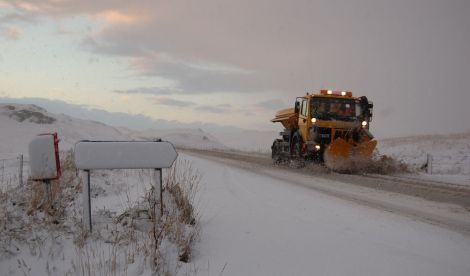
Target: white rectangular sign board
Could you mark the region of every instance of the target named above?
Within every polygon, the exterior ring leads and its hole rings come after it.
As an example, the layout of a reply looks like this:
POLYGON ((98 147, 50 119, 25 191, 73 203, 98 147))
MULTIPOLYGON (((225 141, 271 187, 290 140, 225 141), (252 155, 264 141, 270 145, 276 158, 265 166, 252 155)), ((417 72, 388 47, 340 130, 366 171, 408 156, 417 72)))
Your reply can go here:
POLYGON ((29 143, 30 173, 31 178, 36 180, 41 179, 54 179, 58 177, 57 163, 56 156, 56 152, 53 135, 41 135, 36 137, 29 143))
POLYGON ((157 168, 170 168, 177 157, 177 153, 172 144, 168 142, 136 141, 80 141, 75 145, 74 152, 74 158, 75 164, 78 169, 88 170, 99 169, 134 169, 157 168))

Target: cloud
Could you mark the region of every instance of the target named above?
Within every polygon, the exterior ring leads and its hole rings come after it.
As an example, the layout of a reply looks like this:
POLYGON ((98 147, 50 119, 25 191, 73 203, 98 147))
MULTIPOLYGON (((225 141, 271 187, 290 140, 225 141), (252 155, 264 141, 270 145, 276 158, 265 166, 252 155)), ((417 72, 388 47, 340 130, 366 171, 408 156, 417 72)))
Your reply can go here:
POLYGON ((232 92, 262 92, 266 91, 266 81, 263 75, 251 70, 223 64, 218 64, 205 61, 195 61, 179 59, 165 53, 155 52, 150 53, 140 49, 135 49, 134 39, 130 39, 117 44, 100 41, 92 37, 89 37, 82 42, 82 48, 101 54, 124 56, 128 56, 129 64, 130 69, 142 75, 149 77, 156 77, 168 79, 176 83, 175 89, 170 93, 187 94, 202 94, 232 92))
POLYGON ((277 110, 287 106, 286 105, 282 100, 276 99, 270 99, 272 100, 268 100, 257 103, 256 106, 270 110, 277 110))
MULTIPOLYGON (((55 20, 77 16, 88 18, 102 28, 94 33, 84 32, 81 49, 94 53, 121 58, 130 62, 127 69, 150 82, 158 78, 173 80, 175 91, 167 91, 160 95, 180 94, 241 93, 249 100, 252 93, 275 92, 285 101, 293 101, 295 97, 323 88, 352 90, 355 95, 365 95, 375 102, 376 114, 374 121, 384 134, 398 131, 384 126, 401 125, 400 133, 415 133, 419 131, 442 132, 468 128, 469 109, 465 107, 470 100, 469 85, 470 57, 467 49, 470 44, 470 16, 470 1, 377 1, 362 0, 350 1, 330 1, 326 0, 298 1, 265 0, 253 1, 243 0, 223 2, 212 0, 190 1, 145 1, 93 0, 73 1, 44 0, 40 1, 12 1, 7 4, 14 9, 0 16, 0 22, 27 22, 28 18, 47 18, 55 20), (146 19, 137 23, 131 23, 133 17, 146 19), (437 106, 441 110, 450 111, 437 114, 433 109, 437 106), (393 107, 391 112, 379 110, 389 106, 393 107), (108 24, 100 24, 106 19, 108 24)), ((257 107, 276 108, 276 102, 263 102, 257 107)))
POLYGON ((181 107, 185 107, 194 106, 195 104, 195 103, 188 101, 177 100, 170 98, 158 98, 156 101, 157 104, 171 106, 181 107))
POLYGON ((132 95, 135 94, 141 94, 160 95, 181 94, 182 94, 183 91, 171 88, 153 87, 138 87, 140 88, 136 88, 124 90, 116 90, 112 91, 113 93, 122 94, 132 95))
POLYGON ((228 73, 223 71, 206 69, 196 67, 189 63, 179 62, 165 62, 148 59, 146 68, 140 72, 148 76, 162 77, 176 82, 178 90, 186 94, 205 94, 221 92, 260 92, 262 84, 256 77, 256 74, 252 74, 239 72, 232 72, 228 73))
POLYGON ((136 16, 133 16, 124 12, 116 10, 107 10, 105 11, 97 13, 97 17, 111 24, 133 24, 143 19, 136 16))
POLYGON ((20 8, 21 9, 28 11, 34 12, 39 10, 39 7, 33 3, 28 2, 24 1, 17 1, 16 6, 20 8))
MULTIPOLYGON (((177 59, 164 53, 154 53, 145 58, 129 58, 129 68, 143 75, 151 77, 159 77, 171 80, 175 83, 175 87, 171 88, 166 88, 154 87, 130 89, 125 91, 119 90, 114 92, 120 93, 137 94, 204 94, 230 92, 260 92, 265 91, 264 80, 255 72, 235 67, 225 66, 220 64, 200 63, 193 63, 177 59)), ((123 54, 129 54, 133 51, 122 49, 114 49, 100 50, 108 53, 123 54)), ((94 45, 95 50, 102 46, 94 45)), ((96 43, 90 41, 86 43, 96 43)))
POLYGON ((223 104, 214 106, 206 105, 202 105, 195 108, 195 110, 212 113, 218 114, 222 114, 229 113, 233 111, 231 107, 231 105, 226 104, 223 104))
POLYGON ((13 12, 15 13, 11 13, 0 16, 0 25, 12 23, 17 23, 17 22, 30 24, 38 22, 38 16, 34 14, 32 14, 28 12, 23 12, 19 13, 13 12))
POLYGON ((21 36, 22 32, 21 29, 13 27, 6 28, 8 29, 3 30, 3 36, 10 40, 18 40, 21 36))

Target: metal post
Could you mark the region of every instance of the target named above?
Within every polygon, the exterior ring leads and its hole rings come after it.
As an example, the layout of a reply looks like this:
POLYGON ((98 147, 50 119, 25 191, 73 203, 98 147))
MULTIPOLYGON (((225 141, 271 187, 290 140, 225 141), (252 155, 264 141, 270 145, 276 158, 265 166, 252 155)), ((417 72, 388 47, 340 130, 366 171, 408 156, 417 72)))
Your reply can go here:
POLYGON ((428 174, 432 174, 432 156, 431 154, 427 154, 427 172, 428 174))
POLYGON ((156 183, 155 188, 156 192, 159 194, 160 200, 160 217, 163 216, 163 205, 162 186, 162 170, 161 168, 157 168, 158 169, 155 169, 156 176, 155 174, 156 179, 156 183))
POLYGON ((160 206, 161 216, 163 216, 163 196, 162 192, 163 192, 162 184, 163 186, 162 181, 162 169, 160 168, 158 169, 160 173, 159 172, 160 178, 160 206))
POLYGON ((23 154, 20 154, 19 157, 19 186, 22 186, 23 184, 23 154))
POLYGON ((92 232, 92 228, 91 207, 91 198, 90 193, 91 195, 90 184, 90 170, 85 170, 87 177, 86 185, 84 185, 83 190, 83 205, 84 223, 87 227, 90 233, 92 232))
POLYGON ((4 181, 4 172, 5 160, 2 160, 2 180, 1 182, 3 185, 4 181))
POLYGON ((53 209, 52 202, 51 185, 50 180, 44 180, 43 184, 44 183, 45 184, 47 196, 47 200, 49 207, 49 208, 53 209))

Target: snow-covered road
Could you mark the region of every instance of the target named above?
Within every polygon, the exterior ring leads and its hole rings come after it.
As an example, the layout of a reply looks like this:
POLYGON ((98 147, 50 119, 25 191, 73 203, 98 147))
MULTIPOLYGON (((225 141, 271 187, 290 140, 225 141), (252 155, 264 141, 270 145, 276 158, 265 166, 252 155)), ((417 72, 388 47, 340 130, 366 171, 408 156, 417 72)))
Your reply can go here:
MULTIPOLYGON (((181 270, 181 274, 197 272, 201 275, 420 275, 470 275, 470 237, 441 227, 416 220, 410 217, 370 207, 319 192, 307 186, 295 185, 287 181, 251 170, 240 169, 221 162, 217 162, 182 154, 181 157, 193 161, 193 166, 199 170, 203 176, 199 194, 200 221, 202 230, 200 242, 196 244, 193 263, 181 270)), ((325 184, 328 180, 317 178, 311 178, 312 183, 325 184)))

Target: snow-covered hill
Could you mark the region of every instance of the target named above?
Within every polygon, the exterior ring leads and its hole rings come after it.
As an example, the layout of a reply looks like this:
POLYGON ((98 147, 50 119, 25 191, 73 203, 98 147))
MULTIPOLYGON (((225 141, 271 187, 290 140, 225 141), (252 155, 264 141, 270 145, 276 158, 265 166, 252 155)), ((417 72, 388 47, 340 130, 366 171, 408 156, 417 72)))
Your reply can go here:
POLYGON ((57 132, 60 140, 60 150, 66 150, 72 148, 77 141, 84 140, 153 140, 157 138, 172 142, 176 147, 185 148, 210 149, 227 149, 229 148, 212 135, 200 129, 183 129, 134 131, 124 128, 117 128, 109 126, 99 122, 79 119, 62 114, 55 114, 35 105, 5 104, 0 104, 0 158, 9 158, 18 156, 18 154, 27 154, 27 147, 32 138, 38 134, 45 133, 57 132))
MULTIPOLYGON (((10 158, 27 153, 27 146, 34 136, 41 133, 58 132, 61 141, 60 146, 62 150, 71 148, 78 140, 153 140, 157 138, 172 142, 176 147, 185 148, 210 149, 219 149, 223 150, 232 149, 246 151, 269 152, 272 142, 279 134, 275 131, 239 130, 209 133, 201 129, 173 129, 136 131, 123 128, 116 128, 97 122, 78 119, 61 114, 53 114, 42 108, 34 105, 6 104, 0 104, 0 158, 10 158)), ((427 155, 431 154, 433 161, 433 173, 440 174, 453 174, 466 175, 470 174, 470 133, 459 134, 419 136, 385 139, 380 139, 378 145, 378 152, 401 160, 415 168, 423 168, 427 161, 427 155)))
POLYGON ((61 114, 53 114, 42 108, 34 105, 4 104, 0 104, 0 158, 8 158, 15 157, 19 154, 23 154, 27 155, 29 143, 34 136, 43 133, 57 132, 60 140, 60 150, 66 150, 72 148, 77 141, 82 140, 129 140, 130 136, 124 134, 115 128, 98 122, 83 120, 71 117, 61 114))

